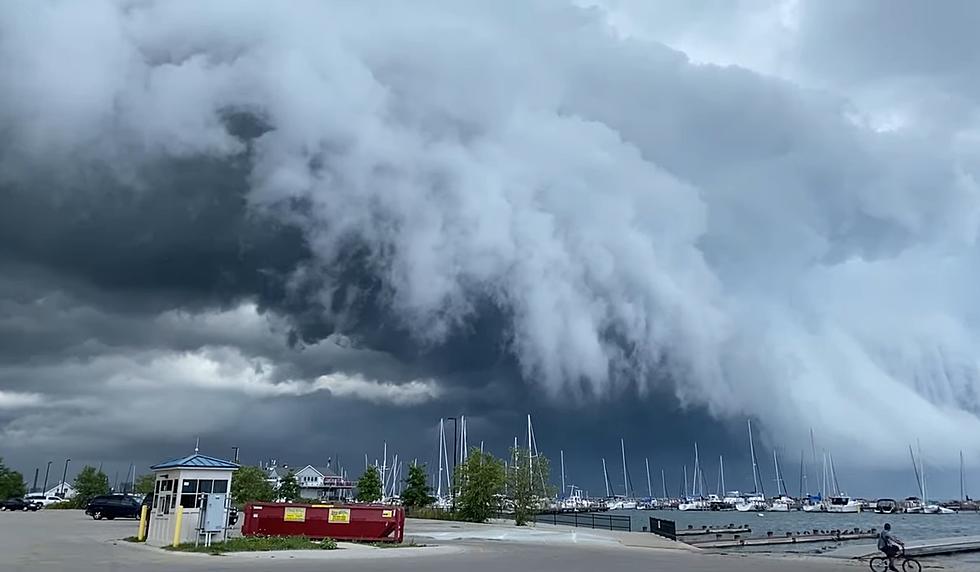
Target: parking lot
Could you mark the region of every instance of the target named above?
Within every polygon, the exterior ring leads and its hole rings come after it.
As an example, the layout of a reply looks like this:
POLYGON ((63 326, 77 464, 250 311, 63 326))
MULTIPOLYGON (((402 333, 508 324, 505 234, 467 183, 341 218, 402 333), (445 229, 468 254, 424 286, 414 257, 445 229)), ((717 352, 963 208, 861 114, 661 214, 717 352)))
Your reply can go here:
POLYGON ((172 553, 156 548, 120 540, 136 533, 138 522, 131 520, 94 521, 78 511, 47 510, 36 512, 0 512, 0 572, 132 572, 262 571, 319 572, 334 570, 349 572, 389 572, 393 569, 409 572, 448 572, 464 569, 468 572, 494 572, 507 569, 558 570, 565 572, 593 571, 597 569, 622 570, 675 570, 687 572, 782 572, 789 569, 805 572, 856 569, 853 564, 809 559, 792 560, 744 557, 734 558, 686 551, 630 547, 590 536, 586 531, 533 529, 430 521, 408 521, 406 537, 415 539, 426 547, 383 549, 360 545, 342 544, 341 550, 230 554, 223 556, 172 553))

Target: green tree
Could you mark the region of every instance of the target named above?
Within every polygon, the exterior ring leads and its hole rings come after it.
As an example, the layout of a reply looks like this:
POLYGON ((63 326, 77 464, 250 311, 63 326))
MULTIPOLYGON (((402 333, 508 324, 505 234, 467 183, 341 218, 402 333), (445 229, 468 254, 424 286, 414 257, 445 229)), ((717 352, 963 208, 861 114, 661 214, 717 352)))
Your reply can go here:
POLYGON ((267 479, 266 474, 261 468, 252 466, 243 466, 233 474, 231 490, 232 498, 235 504, 241 506, 251 502, 270 502, 275 499, 276 493, 274 486, 267 479))
POLYGON ((5 466, 0 457, 0 500, 5 500, 9 498, 24 496, 27 492, 27 488, 21 473, 10 469, 5 466))
POLYGON ((96 496, 108 494, 110 489, 109 480, 106 474, 98 470, 94 467, 85 465, 76 477, 74 481, 74 487, 76 491, 76 496, 72 499, 74 504, 79 507, 85 506, 96 496))
POLYGON ((460 517, 471 522, 485 522, 498 510, 506 479, 506 472, 503 462, 490 454, 481 452, 477 447, 468 452, 466 461, 458 467, 454 477, 457 490, 456 506, 460 517))
POLYGON ((550 464, 548 459, 542 454, 533 455, 528 448, 516 448, 511 450, 511 463, 508 468, 507 483, 508 490, 513 502, 514 517, 517 526, 523 526, 532 519, 533 515, 541 510, 546 500, 554 494, 552 487, 548 484, 550 476, 550 464))
POLYGON ((406 486, 401 495, 402 504, 407 507, 413 508, 418 507, 424 507, 430 505, 435 500, 431 495, 431 488, 428 484, 425 472, 425 465, 412 464, 409 468, 408 476, 405 480, 406 486))
POLYGON ((293 470, 289 470, 280 483, 278 489, 278 499, 286 501, 295 501, 300 498, 300 488, 293 470))
POLYGON ((142 494, 146 494, 153 493, 154 491, 156 477, 152 474, 144 474, 137 477, 134 487, 135 492, 142 494))
POLYGON ((381 500, 382 496, 382 485, 378 469, 370 465, 357 481, 356 488, 356 500, 360 502, 375 502, 381 500))

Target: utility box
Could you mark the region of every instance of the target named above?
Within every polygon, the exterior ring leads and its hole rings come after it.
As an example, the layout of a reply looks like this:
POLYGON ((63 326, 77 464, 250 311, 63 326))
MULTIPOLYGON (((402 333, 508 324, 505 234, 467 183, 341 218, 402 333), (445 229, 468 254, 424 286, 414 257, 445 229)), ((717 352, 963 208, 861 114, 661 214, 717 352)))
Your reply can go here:
POLYGON ((224 530, 228 523, 228 494, 219 494, 211 493, 209 494, 204 494, 202 499, 200 520, 201 524, 200 529, 202 533, 219 533, 224 530))
POLYGON ((246 536, 305 536, 311 538, 328 538, 343 540, 402 543, 404 534, 405 515, 402 507, 385 505, 335 504, 251 503, 245 506, 242 533, 246 536))
POLYGON ((228 513, 232 478, 239 465, 235 463, 200 454, 196 450, 193 455, 161 463, 150 467, 156 474, 153 503, 149 510, 149 531, 146 541, 148 545, 160 546, 201 541, 218 542, 225 540, 228 528, 228 513))

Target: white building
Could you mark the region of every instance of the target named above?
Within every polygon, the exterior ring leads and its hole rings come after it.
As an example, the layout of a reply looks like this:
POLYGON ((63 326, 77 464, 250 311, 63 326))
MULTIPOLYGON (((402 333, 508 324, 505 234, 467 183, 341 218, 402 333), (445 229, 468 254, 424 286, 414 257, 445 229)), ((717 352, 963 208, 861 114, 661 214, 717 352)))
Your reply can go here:
POLYGON ((287 465, 279 465, 274 461, 266 467, 267 479, 277 490, 286 476, 292 470, 299 486, 301 498, 315 500, 343 501, 352 498, 354 485, 333 470, 329 459, 327 465, 318 467, 311 465, 307 465, 297 470, 291 468, 287 465))
POLYGON ((45 497, 52 496, 57 496, 66 499, 70 499, 75 497, 77 493, 76 489, 69 483, 62 482, 52 487, 43 493, 45 497))

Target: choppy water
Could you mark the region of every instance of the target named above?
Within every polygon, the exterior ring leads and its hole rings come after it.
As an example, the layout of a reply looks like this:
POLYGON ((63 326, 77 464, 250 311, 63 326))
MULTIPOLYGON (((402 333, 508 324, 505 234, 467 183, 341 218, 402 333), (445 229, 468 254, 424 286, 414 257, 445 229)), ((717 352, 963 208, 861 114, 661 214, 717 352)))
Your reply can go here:
MULTIPOLYGON (((963 536, 980 536, 980 513, 972 512, 947 515, 907 514, 883 515, 867 512, 851 514, 809 513, 798 511, 782 513, 744 513, 735 511, 715 512, 619 510, 607 513, 631 517, 633 530, 638 531, 649 525, 649 517, 655 517, 675 521, 678 531, 688 527, 746 525, 752 529, 751 536, 764 536, 771 531, 778 537, 787 532, 802 532, 806 530, 859 529, 881 528, 885 522, 891 523, 893 532, 903 540, 910 541, 963 536)), ((765 550, 782 550, 817 554, 836 548, 835 543, 821 544, 816 543, 765 548, 765 550)), ((952 563, 962 565, 966 563, 980 564, 980 554, 966 554, 946 558, 952 563)))

